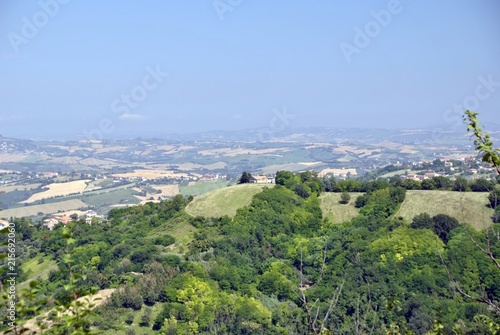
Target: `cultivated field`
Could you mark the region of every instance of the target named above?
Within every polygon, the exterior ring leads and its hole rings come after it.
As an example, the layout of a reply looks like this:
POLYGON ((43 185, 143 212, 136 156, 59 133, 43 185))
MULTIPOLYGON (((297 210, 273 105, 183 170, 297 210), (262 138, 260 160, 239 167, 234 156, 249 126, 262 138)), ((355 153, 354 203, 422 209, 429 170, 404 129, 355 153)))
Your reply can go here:
MULTIPOLYGON (((180 193, 179 184, 166 184, 164 185, 151 185, 152 189, 161 191, 161 193, 146 193, 146 196, 133 195, 140 200, 140 204, 144 204, 144 203, 153 201, 154 202, 159 202, 158 197, 172 197, 180 193), (155 200, 151 200, 152 197, 155 200)), ((137 187, 132 189, 138 192, 142 192, 142 189, 137 187)))
POLYGON ((228 165, 224 162, 219 162, 211 164, 205 165, 193 163, 186 163, 178 164, 179 169, 184 170, 190 170, 203 169, 214 170, 219 169, 223 169, 228 165))
POLYGON ((152 188, 163 191, 158 195, 165 196, 174 196, 180 193, 179 186, 178 184, 169 184, 167 185, 152 185, 152 188))
POLYGON ((349 193, 351 197, 349 204, 340 204, 339 201, 341 197, 341 193, 328 193, 324 192, 319 198, 321 201, 321 208, 324 216, 329 219, 334 223, 340 223, 344 222, 349 221, 353 218, 358 215, 359 211, 354 205, 357 197, 364 193, 349 193))
POLYGON ((461 223, 467 223, 478 229, 483 229, 492 223, 491 217, 493 214, 493 209, 487 207, 488 202, 488 192, 467 192, 463 193, 448 191, 429 191, 411 190, 406 192, 406 200, 405 200, 396 216, 401 216, 411 221, 413 217, 421 213, 426 212, 432 216, 439 214, 446 214, 456 218, 461 223))
POLYGON ((186 186, 180 186, 180 193, 186 196, 192 195, 197 196, 219 189, 227 187, 228 181, 199 181, 197 182, 191 182, 186 186))
POLYGON ((37 193, 33 195, 28 199, 20 203, 29 203, 44 199, 46 199, 61 196, 66 196, 72 194, 82 193, 87 186, 87 182, 91 180, 78 180, 70 182, 62 183, 57 183, 51 184, 46 186, 47 190, 43 192, 37 193))
POLYGON ((273 154, 279 152, 289 151, 289 149, 283 148, 256 149, 242 148, 219 148, 215 149, 201 150, 197 153, 204 156, 212 156, 221 155, 229 157, 234 157, 240 155, 260 155, 273 154))
POLYGON ((39 205, 25 206, 23 207, 7 209, 0 212, 0 216, 5 218, 16 217, 23 217, 36 216, 40 212, 46 215, 49 214, 54 214, 60 211, 68 211, 87 207, 89 206, 80 200, 75 199, 73 200, 69 200, 39 205))
POLYGON ((298 163, 293 163, 277 164, 271 165, 261 168, 262 173, 264 174, 268 174, 275 173, 280 170, 291 171, 292 171, 315 170, 315 166, 322 164, 321 162, 296 162, 298 163))
POLYGON ((21 161, 27 158, 28 157, 27 155, 15 154, 8 154, 2 153, 4 154, 0 154, 0 163, 16 162, 21 161))
POLYGON ((18 190, 21 191, 26 190, 24 189, 29 190, 38 188, 41 184, 37 183, 36 184, 16 185, 0 186, 0 192, 4 192, 6 193, 18 190))
POLYGON ((263 187, 273 187, 275 184, 241 184, 213 191, 209 193, 196 197, 186 208, 187 213, 193 216, 216 217, 227 215, 233 217, 238 209, 247 205, 251 202, 253 196, 262 191, 263 187))

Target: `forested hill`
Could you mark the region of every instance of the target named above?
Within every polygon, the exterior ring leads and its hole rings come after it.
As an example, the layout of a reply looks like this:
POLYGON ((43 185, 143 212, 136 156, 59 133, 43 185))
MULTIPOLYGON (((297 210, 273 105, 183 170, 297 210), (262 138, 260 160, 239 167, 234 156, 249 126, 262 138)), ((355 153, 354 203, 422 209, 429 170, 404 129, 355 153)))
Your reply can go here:
MULTIPOLYGON (((254 195, 250 204, 237 210, 235 217, 209 218, 188 216, 183 209, 192 200, 177 196, 172 200, 113 210, 109 213, 109 221, 90 226, 80 222, 68 224, 72 235, 68 250, 70 263, 64 250, 68 237, 63 229, 48 231, 33 227, 25 220, 16 220, 21 261, 36 257, 46 262, 57 262, 57 267, 39 281, 38 302, 46 297, 53 305, 70 301, 75 290, 81 293, 92 289, 119 288, 108 303, 96 309, 97 315, 86 318, 91 332, 99 334, 423 334, 428 332, 452 334, 489 334, 500 319, 487 305, 458 293, 454 285, 478 300, 490 300, 494 306, 500 298, 500 270, 471 240, 485 247, 485 235, 445 215, 430 217, 422 214, 410 223, 395 215, 406 196, 405 188, 379 182, 368 183, 366 193, 357 200, 360 214, 349 222, 335 225, 323 216, 318 197, 322 191, 321 181, 309 173, 280 172, 276 178, 277 185, 254 195), (84 275, 74 290, 64 290, 74 273, 84 275)), ((492 240, 491 249, 495 256, 500 252, 500 242, 492 240)), ((31 273, 23 273, 24 278, 37 278, 31 273)))

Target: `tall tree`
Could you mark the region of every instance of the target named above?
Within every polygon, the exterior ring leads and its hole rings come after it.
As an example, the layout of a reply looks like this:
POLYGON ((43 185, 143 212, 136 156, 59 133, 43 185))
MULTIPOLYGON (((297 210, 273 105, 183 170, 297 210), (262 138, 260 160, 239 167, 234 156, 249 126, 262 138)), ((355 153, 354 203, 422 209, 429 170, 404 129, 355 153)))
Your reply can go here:
POLYGON ((238 182, 238 184, 243 184, 248 183, 250 182, 250 178, 252 177, 250 173, 248 173, 245 171, 244 171, 241 176, 238 182))

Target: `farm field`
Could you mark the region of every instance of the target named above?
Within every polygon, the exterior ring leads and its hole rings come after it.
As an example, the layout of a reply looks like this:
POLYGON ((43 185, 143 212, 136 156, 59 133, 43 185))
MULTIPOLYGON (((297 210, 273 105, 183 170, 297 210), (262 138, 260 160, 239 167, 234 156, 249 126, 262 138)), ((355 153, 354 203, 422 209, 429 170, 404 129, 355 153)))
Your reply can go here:
MULTIPOLYGON (((179 186, 178 184, 171 184, 169 185, 151 185, 151 188, 158 191, 161 191, 161 193, 148 193, 144 196, 135 195, 136 198, 140 200, 140 204, 143 204, 150 201, 159 202, 158 198, 161 197, 172 197, 180 193, 179 186), (155 200, 151 200, 152 197, 155 200)), ((138 188, 133 189, 139 192, 142 190, 138 188)))
POLYGON ((152 188, 163 191, 158 195, 165 196, 174 196, 180 193, 179 186, 178 184, 171 184, 167 185, 152 185, 152 188))
POLYGON ((195 198, 186 208, 187 213, 193 216, 216 217, 227 215, 233 217, 238 209, 247 205, 251 202, 253 196, 258 193, 261 192, 264 187, 274 187, 274 184, 241 184, 213 191, 195 198))
POLYGON ((91 194, 85 194, 80 198, 89 205, 95 206, 97 208, 119 204, 137 204, 141 201, 135 197, 138 192, 133 189, 129 187, 130 188, 116 188, 105 191, 99 193, 91 194))
POLYGON ((187 185, 182 185, 179 187, 180 193, 186 196, 192 195, 195 196, 200 195, 219 189, 227 187, 228 181, 199 181, 197 182, 191 182, 187 185))
POLYGON ((259 149, 237 148, 219 148, 215 149, 210 149, 198 151, 198 154, 206 156, 211 156, 220 155, 230 157, 234 157, 240 155, 260 155, 273 154, 277 152, 281 153, 288 150, 281 148, 259 149))
POLYGON ((349 204, 340 204, 339 201, 341 197, 341 193, 328 193, 324 192, 319 198, 321 202, 320 206, 322 210, 324 217, 328 218, 334 223, 340 223, 348 221, 358 215, 359 209, 355 207, 355 201, 357 197, 364 193, 349 193, 351 197, 349 204))
POLYGON ((439 214, 446 214, 455 218, 462 223, 466 222, 477 229, 483 229, 492 223, 491 217, 495 211, 487 206, 489 204, 487 192, 464 192, 464 193, 449 191, 431 191, 411 190, 406 192, 406 198, 396 216, 401 216, 407 220, 411 221, 414 216, 426 212, 432 216, 439 214))
POLYGON ((40 183, 36 183, 34 184, 16 185, 0 186, 0 192, 4 192, 6 193, 18 190, 21 191, 26 190, 24 189, 29 190, 38 188, 41 184, 40 183))
POLYGON ((47 190, 39 193, 34 194, 28 199, 20 203, 31 203, 39 200, 61 196, 64 196, 77 193, 82 193, 87 186, 87 182, 91 180, 78 180, 70 182, 62 183, 58 183, 50 184, 46 186, 47 190))
POLYGON ((88 207, 88 205, 82 201, 77 199, 68 200, 57 202, 38 205, 26 206, 14 208, 3 210, 0 214, 1 217, 9 218, 12 217, 23 217, 36 216, 40 212, 46 215, 49 214, 54 214, 60 211, 68 211, 88 207))
POLYGON ((298 162, 296 163, 292 163, 278 164, 270 165, 260 169, 263 174, 271 174, 275 173, 280 170, 293 171, 313 170, 317 169, 317 166, 323 164, 320 162, 298 162))

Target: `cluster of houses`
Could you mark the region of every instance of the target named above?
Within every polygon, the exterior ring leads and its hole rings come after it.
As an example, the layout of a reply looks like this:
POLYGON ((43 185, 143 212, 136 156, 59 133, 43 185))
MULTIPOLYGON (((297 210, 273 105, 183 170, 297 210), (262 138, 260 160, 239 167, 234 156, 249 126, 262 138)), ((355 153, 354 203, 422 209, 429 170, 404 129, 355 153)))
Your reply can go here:
POLYGON ((275 176, 273 175, 252 175, 249 179, 249 183, 269 184, 273 184, 275 181, 275 176))
POLYGON ((438 173, 430 172, 426 172, 428 173, 420 174, 411 174, 401 175, 401 179, 404 180, 408 179, 421 181, 427 179, 429 179, 440 176, 438 173))
POLYGON ((431 168, 430 171, 428 165, 432 163, 431 161, 419 162, 413 162, 411 169, 414 170, 418 170, 425 168, 428 172, 415 174, 407 173, 401 176, 403 180, 407 179, 420 180, 428 179, 442 175, 443 176, 451 176, 462 173, 471 175, 480 174, 487 174, 496 172, 486 163, 482 162, 480 158, 472 156, 469 156, 456 159, 457 160, 439 159, 443 164, 444 169, 440 169, 438 173, 431 168))
MULTIPOLYGON (((65 225, 72 221, 77 221, 79 218, 76 214, 69 216, 65 214, 61 215, 55 214, 48 218, 42 221, 42 225, 48 228, 49 230, 53 230, 56 225, 61 224, 65 225)), ((87 224, 92 224, 94 219, 100 219, 100 220, 104 219, 104 216, 98 214, 94 211, 89 211, 83 215, 87 224)))

